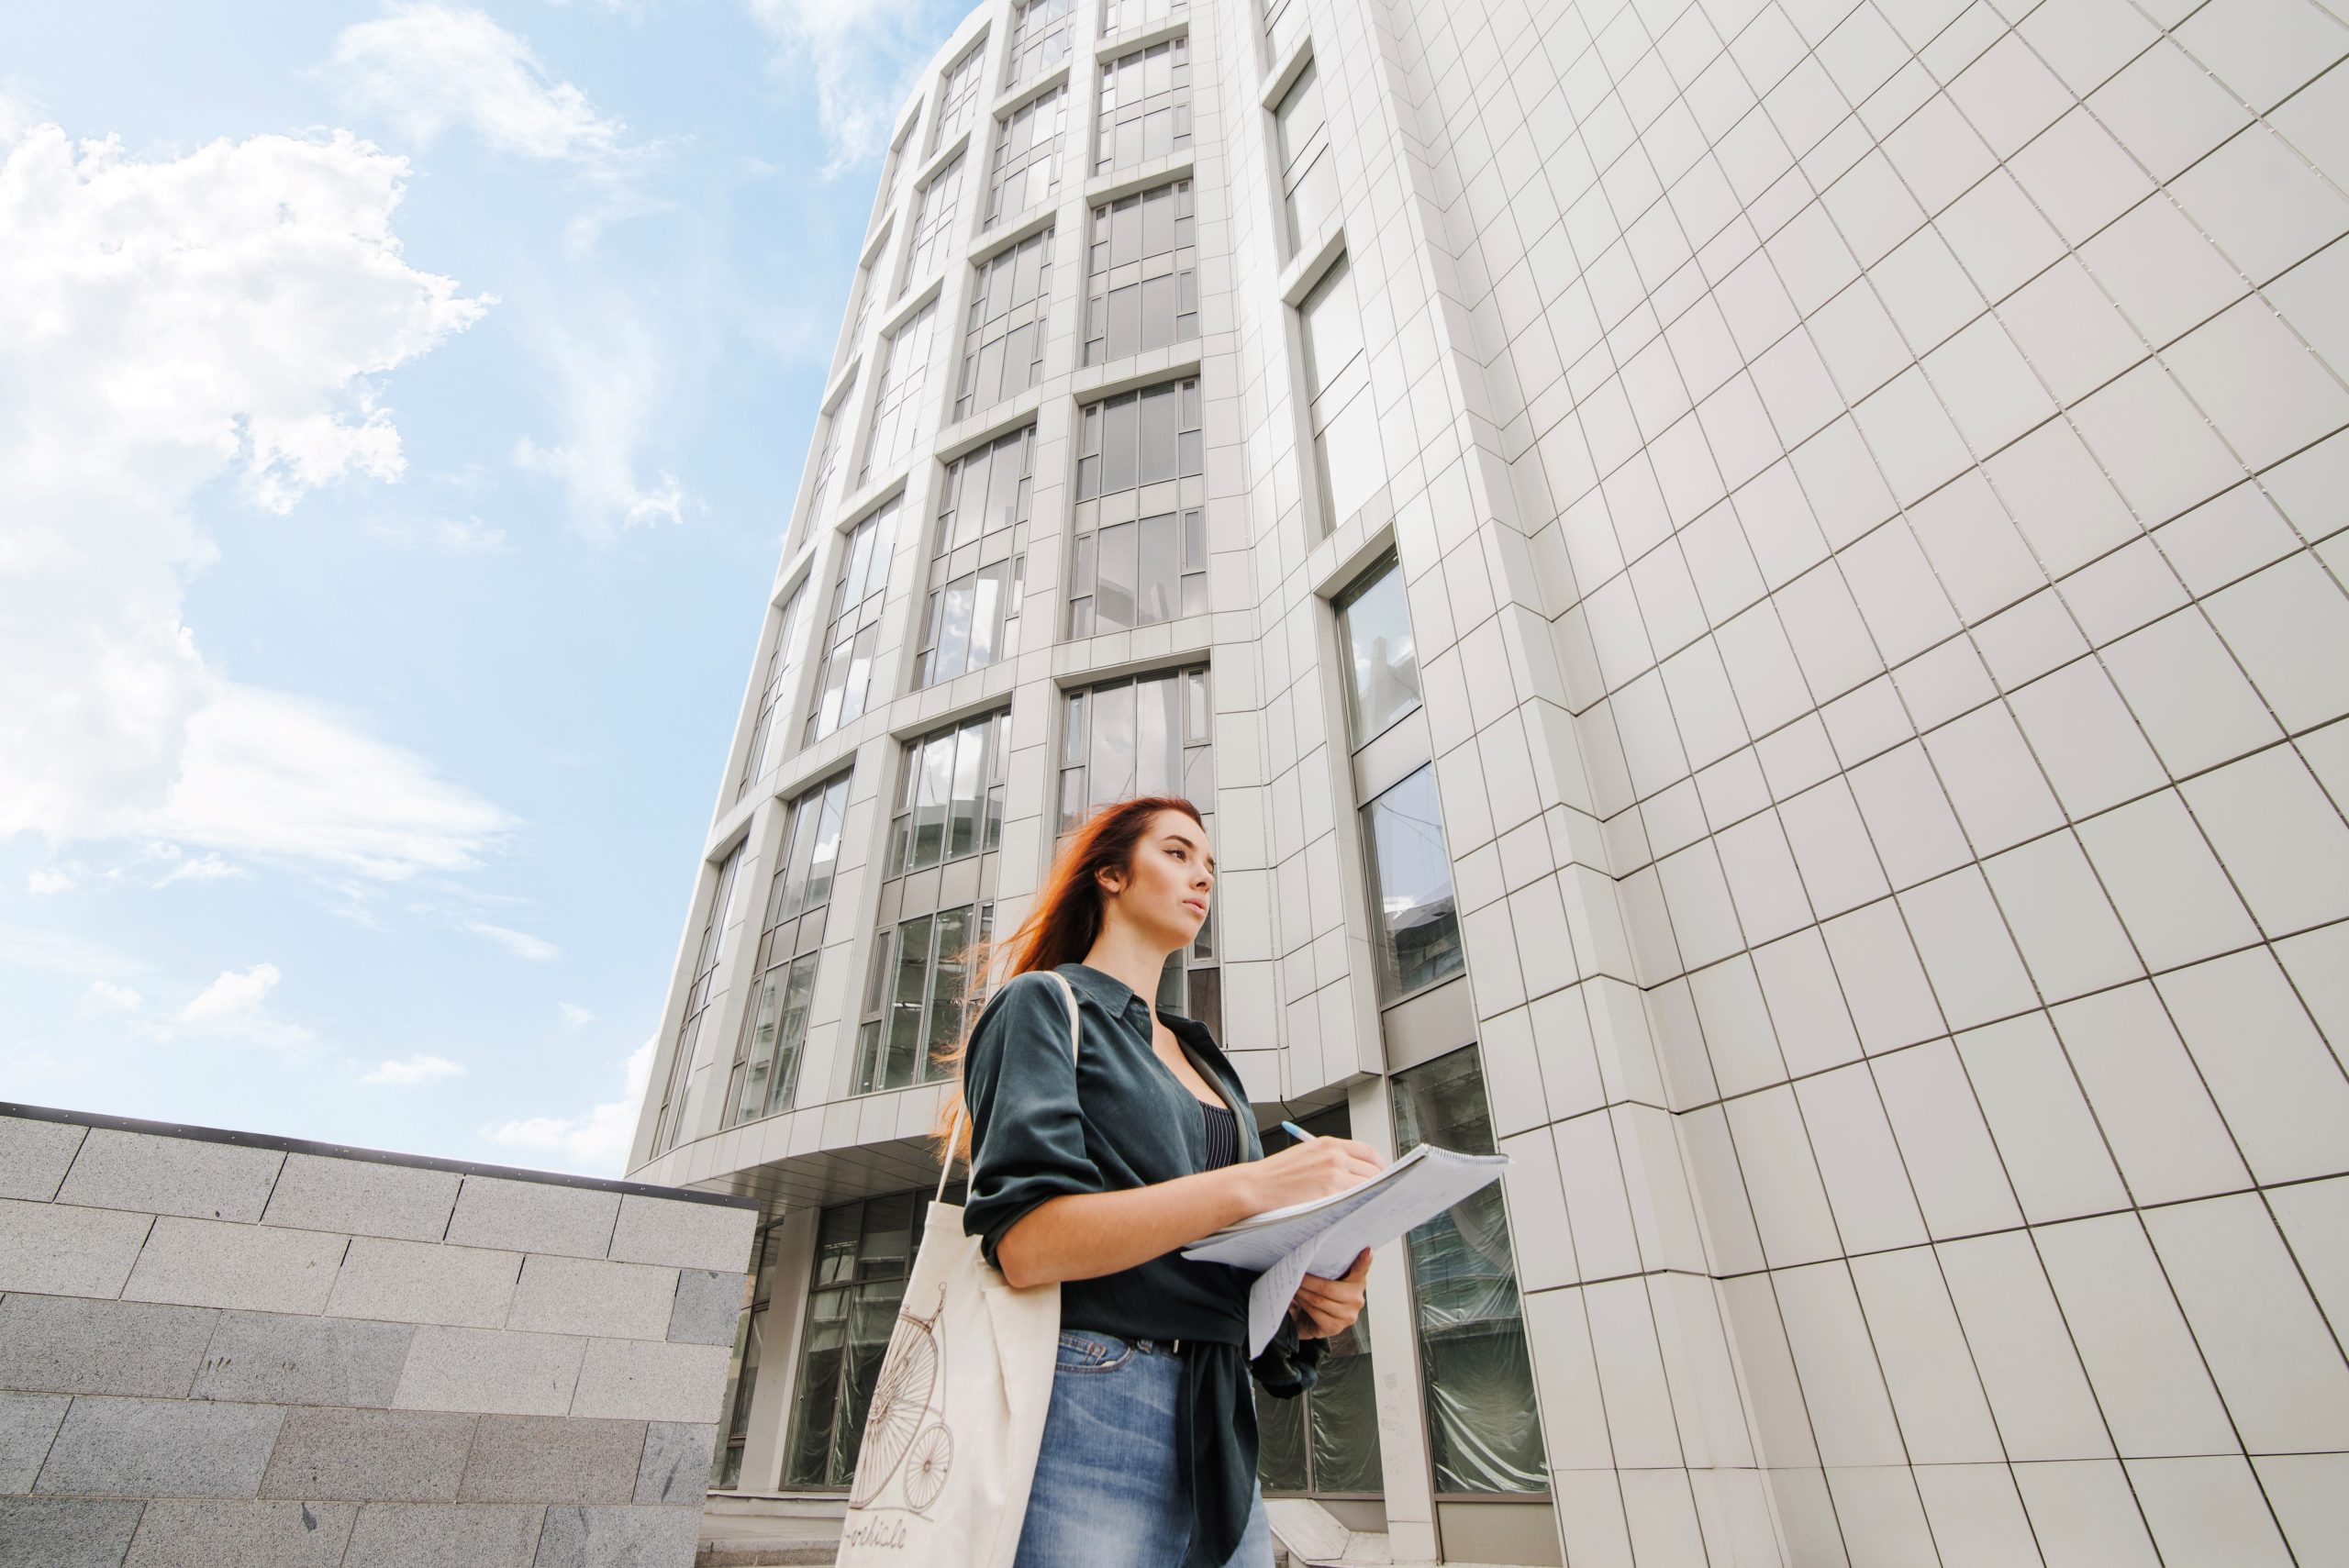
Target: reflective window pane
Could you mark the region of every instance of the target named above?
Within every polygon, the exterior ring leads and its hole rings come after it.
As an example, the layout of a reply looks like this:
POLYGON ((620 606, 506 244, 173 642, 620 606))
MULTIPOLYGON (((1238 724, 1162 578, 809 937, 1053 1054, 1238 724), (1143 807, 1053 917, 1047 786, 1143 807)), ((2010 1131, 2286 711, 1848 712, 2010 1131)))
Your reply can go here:
POLYGON ((1420 688, 1407 596, 1399 566, 1391 555, 1356 584, 1339 604, 1341 639, 1348 655, 1348 693, 1354 746, 1364 745, 1420 705, 1420 688))
POLYGON ((1420 767, 1363 807, 1380 995, 1390 1003, 1462 971, 1464 962, 1432 765, 1420 767))

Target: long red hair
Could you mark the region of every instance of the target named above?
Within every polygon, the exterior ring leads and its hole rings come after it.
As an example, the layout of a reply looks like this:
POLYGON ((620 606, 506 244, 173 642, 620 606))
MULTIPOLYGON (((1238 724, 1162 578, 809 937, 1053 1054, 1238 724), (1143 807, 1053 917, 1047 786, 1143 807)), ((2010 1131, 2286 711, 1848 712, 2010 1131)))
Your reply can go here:
MULTIPOLYGON (((1199 811, 1187 798, 1156 795, 1126 800, 1099 808, 1073 832, 1067 844, 1055 860, 1026 918, 1011 932, 967 950, 964 973, 975 982, 985 978, 989 993, 1019 973, 1080 961, 1090 951, 1103 927, 1106 898, 1098 873, 1112 870, 1130 876, 1135 851, 1157 812, 1177 810, 1205 828, 1199 811)), ((955 1084, 940 1107, 930 1136, 941 1162, 970 1158, 972 1131, 966 1114, 958 1136, 953 1123, 964 1105, 961 1083, 963 1064, 980 1008, 972 1007, 953 1049, 939 1052, 934 1060, 952 1068, 955 1084)))

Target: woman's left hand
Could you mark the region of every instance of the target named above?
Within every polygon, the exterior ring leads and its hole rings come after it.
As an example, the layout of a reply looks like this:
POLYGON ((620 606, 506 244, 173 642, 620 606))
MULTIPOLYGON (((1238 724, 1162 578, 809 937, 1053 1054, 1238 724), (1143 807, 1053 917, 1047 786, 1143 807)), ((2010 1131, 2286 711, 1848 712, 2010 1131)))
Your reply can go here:
POLYGON ((1308 1273, 1302 1279, 1289 1310, 1297 1322, 1300 1339, 1330 1338, 1352 1327, 1359 1318, 1364 1300, 1364 1283, 1373 1258, 1370 1250, 1362 1251, 1346 1274, 1339 1279, 1321 1279, 1308 1273))

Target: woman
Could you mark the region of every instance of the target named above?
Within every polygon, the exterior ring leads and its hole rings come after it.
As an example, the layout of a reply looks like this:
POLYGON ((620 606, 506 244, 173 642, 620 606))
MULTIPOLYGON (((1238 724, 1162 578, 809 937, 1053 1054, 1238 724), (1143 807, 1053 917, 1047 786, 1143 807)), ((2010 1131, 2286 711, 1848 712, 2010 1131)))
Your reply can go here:
MULTIPOLYGON (((959 1052, 970 1140, 964 1226, 1013 1287, 1061 1281, 1062 1330, 1041 1451, 1014 1568, 1270 1568, 1272 1548, 1260 1491, 1252 1374, 1275 1395, 1292 1397, 1312 1385, 1326 1338, 1353 1325, 1361 1311, 1368 1251, 1339 1281, 1305 1278, 1276 1339, 1252 1364, 1245 1351, 1249 1272, 1181 1259, 1179 1249, 1255 1213, 1326 1195, 1375 1174, 1384 1162, 1364 1143, 1325 1137, 1264 1157, 1243 1085, 1204 1026, 1154 1010, 1151 1001, 1168 954, 1191 943, 1208 916, 1215 862, 1199 814, 1187 801, 1162 795, 1105 806, 1076 831, 1020 927, 995 946, 1009 949, 1008 976, 985 1005, 959 1052), (1078 996, 1081 1050, 1072 1058, 1066 995, 1047 969, 1064 975, 1078 996)), ((959 1095, 941 1107, 938 1137, 949 1136, 959 1095)))

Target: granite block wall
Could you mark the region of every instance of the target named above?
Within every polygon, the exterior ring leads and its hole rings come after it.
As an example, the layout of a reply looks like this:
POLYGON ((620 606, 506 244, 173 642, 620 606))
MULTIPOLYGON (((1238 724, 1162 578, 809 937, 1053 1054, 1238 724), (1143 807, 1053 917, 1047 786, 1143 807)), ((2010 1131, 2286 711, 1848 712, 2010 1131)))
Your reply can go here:
POLYGON ((691 1562, 756 1213, 746 1201, 627 1184, 475 1167, 0 1104, 0 1563, 64 1568, 678 1568, 691 1562))

